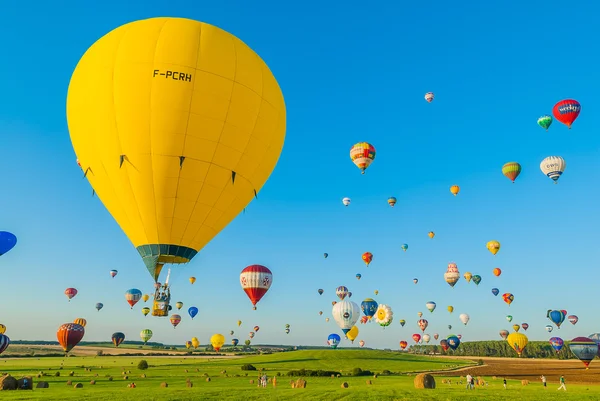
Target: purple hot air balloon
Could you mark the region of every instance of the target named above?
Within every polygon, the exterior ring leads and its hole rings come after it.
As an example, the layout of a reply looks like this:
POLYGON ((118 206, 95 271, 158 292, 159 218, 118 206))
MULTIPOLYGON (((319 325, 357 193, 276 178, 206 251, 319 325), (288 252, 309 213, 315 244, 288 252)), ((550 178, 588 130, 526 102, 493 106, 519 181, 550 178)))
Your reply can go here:
POLYGON ((562 338, 558 337, 553 337, 549 339, 549 341, 550 345, 555 349, 557 353, 563 348, 564 344, 564 342, 562 338))

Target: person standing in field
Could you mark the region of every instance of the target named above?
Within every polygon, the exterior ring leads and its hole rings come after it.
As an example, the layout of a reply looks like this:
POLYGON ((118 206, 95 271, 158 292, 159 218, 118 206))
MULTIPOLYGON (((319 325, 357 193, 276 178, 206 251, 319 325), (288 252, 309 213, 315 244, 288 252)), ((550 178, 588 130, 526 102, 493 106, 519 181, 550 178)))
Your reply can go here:
POLYGON ((503 380, 503 383, 504 389, 507 389, 507 381, 505 377, 503 380))
POLYGON ((560 385, 558 389, 556 390, 564 389, 562 390, 567 391, 566 389, 564 376, 561 375, 560 380, 560 385))
POLYGON ((547 383, 546 378, 543 374, 541 377, 542 384, 543 382, 543 387, 546 388, 547 388, 547 383))
POLYGON ((471 385, 472 377, 470 374, 467 374, 466 379, 466 389, 471 389, 471 385))

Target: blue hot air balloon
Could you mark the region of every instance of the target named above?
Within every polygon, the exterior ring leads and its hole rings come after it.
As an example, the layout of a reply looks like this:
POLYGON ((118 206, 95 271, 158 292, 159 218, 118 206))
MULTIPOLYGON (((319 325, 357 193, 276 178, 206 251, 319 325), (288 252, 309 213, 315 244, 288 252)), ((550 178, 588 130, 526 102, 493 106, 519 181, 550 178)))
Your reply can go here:
POLYGON ((192 319, 193 321, 194 317, 198 314, 198 308, 194 306, 193 306, 188 309, 188 313, 192 319))
POLYGON ((240 341, 236 338, 235 338, 231 340, 231 342, 233 346, 237 346, 237 345, 239 342, 240 341))
POLYGON ((567 311, 565 310, 548 310, 547 313, 547 318, 549 319, 560 329, 561 324, 563 323, 567 315, 567 311))
POLYGON ((362 276, 359 272, 357 275, 356 273, 356 277, 359 281, 360 280, 362 276))
POLYGON ((98 311, 102 309, 103 307, 103 303, 96 303, 95 307, 97 310, 98 311))
POLYGON ((495 288, 494 287, 491 291, 494 296, 497 296, 499 293, 499 289, 495 288))
POLYGON ((452 350, 456 350, 460 344, 460 340, 456 335, 452 334, 450 334, 447 338, 448 345, 452 350))
POLYGON ((0 231, 0 257, 9 251, 16 245, 17 241, 17 237, 13 234, 9 232, 4 231, 0 231))
POLYGON ((569 343, 569 347, 574 355, 581 360, 587 369, 590 362, 595 358, 598 353, 598 344, 593 340, 589 338, 585 337, 576 337, 569 343))
POLYGON ((361 302, 361 309, 364 315, 368 317, 370 319, 369 320, 374 316, 376 312, 378 307, 378 303, 374 300, 371 298, 367 298, 361 302))
POLYGON ((482 279, 481 276, 477 275, 473 275, 472 277, 472 281, 477 285, 479 285, 479 283, 480 283, 482 279))
POLYGON ((328 336, 327 342, 333 349, 337 348, 337 346, 339 343, 341 339, 339 335, 334 333, 333 333, 328 336))
POLYGON ((549 340, 550 345, 555 349, 557 353, 563 348, 564 344, 564 342, 562 338, 558 337, 551 337, 549 340))

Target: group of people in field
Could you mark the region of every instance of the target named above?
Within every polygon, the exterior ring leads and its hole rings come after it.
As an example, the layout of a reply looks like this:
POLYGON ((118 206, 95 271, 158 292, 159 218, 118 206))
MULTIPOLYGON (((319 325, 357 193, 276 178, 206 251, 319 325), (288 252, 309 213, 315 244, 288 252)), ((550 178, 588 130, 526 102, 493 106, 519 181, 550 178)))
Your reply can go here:
MULTIPOLYGON (((465 378, 466 380, 466 390, 470 390, 474 389, 475 385, 475 381, 476 379, 472 376, 473 375, 467 374, 465 378)), ((566 391, 566 387, 565 380, 564 376, 561 376, 559 380, 560 384, 559 388, 557 390, 562 390, 566 391)), ((547 380, 546 378, 543 374, 540 378, 544 388, 547 388, 547 380)), ((506 378, 503 378, 503 385, 504 389, 507 389, 507 382, 506 378)), ((487 386, 487 381, 486 384, 487 386)))

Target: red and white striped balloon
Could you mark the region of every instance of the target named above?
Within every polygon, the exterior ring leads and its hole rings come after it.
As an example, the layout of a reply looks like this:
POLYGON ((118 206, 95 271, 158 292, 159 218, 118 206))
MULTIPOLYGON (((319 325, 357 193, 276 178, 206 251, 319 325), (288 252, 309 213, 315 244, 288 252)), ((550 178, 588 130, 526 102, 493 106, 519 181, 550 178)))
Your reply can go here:
POLYGON ((242 270, 240 277, 240 283, 253 305, 253 309, 256 310, 256 305, 266 293, 269 289, 272 283, 273 278, 272 273, 267 267, 260 265, 251 265, 242 270))

